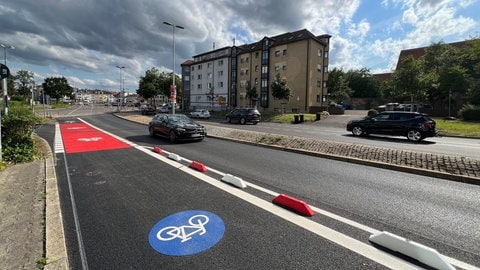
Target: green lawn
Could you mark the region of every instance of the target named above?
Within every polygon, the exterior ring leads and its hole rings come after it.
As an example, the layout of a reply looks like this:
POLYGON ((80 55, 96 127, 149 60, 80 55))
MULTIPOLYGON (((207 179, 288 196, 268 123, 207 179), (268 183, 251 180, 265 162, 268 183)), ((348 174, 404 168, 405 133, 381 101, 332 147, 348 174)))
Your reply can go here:
POLYGON ((439 130, 439 134, 441 135, 460 136, 464 136, 480 138, 480 122, 467 122, 459 120, 448 120, 433 118, 437 124, 437 129, 439 130))

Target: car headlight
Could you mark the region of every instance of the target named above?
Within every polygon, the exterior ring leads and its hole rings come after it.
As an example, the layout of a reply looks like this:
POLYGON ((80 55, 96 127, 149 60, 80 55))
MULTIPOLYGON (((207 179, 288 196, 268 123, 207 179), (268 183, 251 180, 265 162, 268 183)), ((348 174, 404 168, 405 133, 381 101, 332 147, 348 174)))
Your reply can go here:
POLYGON ((184 133, 186 130, 183 128, 178 128, 176 129, 177 133, 184 133))

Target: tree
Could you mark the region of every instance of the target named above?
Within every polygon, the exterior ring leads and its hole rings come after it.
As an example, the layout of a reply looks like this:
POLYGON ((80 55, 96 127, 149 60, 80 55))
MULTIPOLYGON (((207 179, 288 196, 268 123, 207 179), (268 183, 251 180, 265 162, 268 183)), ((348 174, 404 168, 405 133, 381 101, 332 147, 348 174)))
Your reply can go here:
POLYGON ((14 78, 14 79, 18 81, 19 85, 17 92, 18 95, 26 97, 29 96, 32 85, 33 87, 34 82, 33 77, 34 79, 34 74, 35 73, 24 70, 19 70, 14 78))
POLYGON ((258 100, 258 94, 256 88, 257 87, 251 87, 251 85, 249 81, 247 81, 246 88, 246 99, 249 100, 249 105, 253 107, 254 101, 258 100))
POLYGON ((335 68, 329 72, 329 75, 327 84, 328 92, 330 95, 330 99, 335 102, 338 103, 345 100, 350 98, 350 96, 353 92, 351 88, 348 85, 345 74, 342 69, 335 68))
POLYGON ((348 87, 354 92, 350 95, 353 97, 368 98, 374 98, 382 96, 381 91, 381 85, 380 81, 377 77, 373 76, 367 68, 363 68, 359 70, 351 70, 346 73, 344 77, 348 83, 348 87))
POLYGON ((72 87, 70 87, 66 78, 64 77, 50 77, 45 79, 45 81, 42 85, 44 93, 49 96, 58 100, 59 99, 65 96, 71 97, 73 92, 73 91, 72 87))
MULTIPOLYGON (((145 76, 140 76, 139 87, 136 93, 146 99, 149 99, 157 95, 163 95, 170 98, 170 86, 172 82, 172 78, 171 73, 159 72, 158 68, 152 67, 151 69, 146 71, 145 76)), ((175 75, 175 82, 177 90, 177 96, 181 96, 180 79, 175 75)))
MULTIPOLYGON (((409 97, 412 103, 425 93, 424 89, 421 83, 419 74, 421 74, 421 66, 418 62, 413 56, 409 56, 402 59, 402 67, 395 71, 392 77, 393 88, 392 95, 399 100, 403 100, 409 97)), ((413 106, 410 107, 413 109, 413 106)))
POLYGON ((271 84, 272 96, 277 99, 284 100, 288 100, 291 96, 292 98, 292 92, 288 85, 287 84, 286 80, 281 79, 279 73, 277 73, 276 78, 271 84))

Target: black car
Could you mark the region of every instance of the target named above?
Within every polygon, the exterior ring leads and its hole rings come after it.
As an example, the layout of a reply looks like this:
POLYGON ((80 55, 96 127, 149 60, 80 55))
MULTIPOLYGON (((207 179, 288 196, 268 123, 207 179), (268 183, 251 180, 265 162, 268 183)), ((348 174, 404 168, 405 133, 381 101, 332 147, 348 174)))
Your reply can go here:
POLYGON ((152 119, 149 124, 149 134, 153 136, 157 135, 169 138, 171 142, 176 142, 180 140, 203 140, 206 135, 206 131, 205 127, 196 123, 185 115, 181 114, 156 114, 152 119))
POLYGON ((141 106, 140 111, 141 109, 141 114, 144 115, 156 114, 157 112, 156 107, 154 105, 146 104, 148 105, 141 106))
POLYGON ((241 124, 251 123, 256 124, 260 121, 261 117, 261 115, 257 109, 255 108, 238 108, 240 109, 235 109, 227 114, 226 117, 227 122, 232 123, 232 121, 235 121, 241 124))
POLYGON ((353 120, 347 123, 347 131, 351 131, 353 135, 358 136, 372 134, 376 134, 396 136, 406 136, 411 141, 420 141, 427 137, 434 137, 437 133, 435 121, 430 118, 426 115, 421 113, 413 112, 389 111, 385 111, 371 117, 367 117, 362 120, 353 120))

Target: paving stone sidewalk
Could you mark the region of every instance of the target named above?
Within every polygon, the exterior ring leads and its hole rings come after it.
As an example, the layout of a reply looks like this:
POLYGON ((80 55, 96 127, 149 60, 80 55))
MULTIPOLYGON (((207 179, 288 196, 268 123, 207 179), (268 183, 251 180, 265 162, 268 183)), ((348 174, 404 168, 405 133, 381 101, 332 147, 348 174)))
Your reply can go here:
POLYGON ((0 269, 37 269, 37 261, 44 257, 44 233, 45 189, 45 177, 44 160, 39 160, 33 162, 11 166, 0 172, 0 269))

